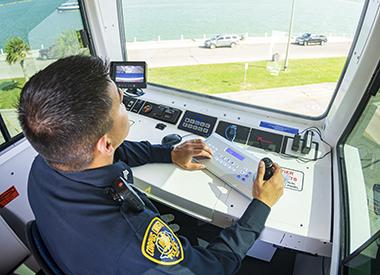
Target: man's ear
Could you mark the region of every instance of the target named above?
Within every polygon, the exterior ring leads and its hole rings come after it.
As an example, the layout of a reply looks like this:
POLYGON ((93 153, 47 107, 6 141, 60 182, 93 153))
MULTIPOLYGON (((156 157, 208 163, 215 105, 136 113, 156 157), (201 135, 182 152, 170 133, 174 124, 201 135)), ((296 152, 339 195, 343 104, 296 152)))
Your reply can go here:
POLYGON ((99 139, 96 145, 96 150, 97 150, 99 154, 106 155, 113 155, 115 149, 112 144, 111 140, 107 134, 105 134, 99 139))

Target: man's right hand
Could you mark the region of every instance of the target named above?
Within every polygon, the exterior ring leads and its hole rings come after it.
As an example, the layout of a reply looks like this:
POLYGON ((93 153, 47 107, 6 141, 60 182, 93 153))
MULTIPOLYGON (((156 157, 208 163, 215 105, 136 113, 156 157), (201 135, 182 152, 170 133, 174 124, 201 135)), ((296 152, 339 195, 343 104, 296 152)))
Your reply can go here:
POLYGON ((284 190, 284 179, 282 175, 282 169, 278 164, 274 163, 273 165, 274 169, 274 173, 270 179, 264 182, 265 166, 264 161, 260 161, 255 181, 254 181, 252 193, 253 197, 259 200, 267 205, 271 207, 278 201, 283 194, 284 190))

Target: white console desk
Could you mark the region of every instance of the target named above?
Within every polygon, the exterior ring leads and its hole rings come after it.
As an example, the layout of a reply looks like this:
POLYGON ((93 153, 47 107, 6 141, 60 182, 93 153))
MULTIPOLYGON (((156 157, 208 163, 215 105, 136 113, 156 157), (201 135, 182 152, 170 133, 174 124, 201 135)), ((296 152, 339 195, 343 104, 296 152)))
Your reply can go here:
MULTIPOLYGON (((330 256, 331 252, 331 167, 330 154, 321 160, 303 163, 295 159, 247 145, 237 144, 253 153, 260 158, 267 156, 282 167, 298 171, 296 175, 298 182, 298 188, 286 188, 283 196, 280 200, 272 209, 259 240, 280 246, 323 256, 330 256)), ((145 192, 152 198, 199 219, 222 227, 226 227, 239 218, 249 204, 249 200, 231 188, 222 181, 206 170, 198 171, 186 171, 171 164, 149 164, 133 169, 136 186, 145 192)), ((251 127, 258 127, 259 122, 262 115, 256 111, 251 113, 224 102, 216 102, 206 98, 200 104, 199 99, 188 94, 183 95, 155 88, 151 88, 141 99, 159 104, 163 104, 183 110, 189 110, 214 116, 220 119, 251 127)), ((182 136, 190 134, 188 132, 178 129, 176 125, 170 124, 135 113, 129 112, 130 118, 133 124, 127 139, 136 141, 147 140, 154 144, 159 143, 165 135, 176 133, 182 136), (168 126, 162 130, 155 128, 157 123, 163 123, 168 126)), ((267 116, 264 119, 302 129, 308 126, 267 116)), ((328 147, 319 142, 319 148, 320 154, 329 151, 328 147)), ((200 137, 193 135, 183 138, 186 140, 200 137)))

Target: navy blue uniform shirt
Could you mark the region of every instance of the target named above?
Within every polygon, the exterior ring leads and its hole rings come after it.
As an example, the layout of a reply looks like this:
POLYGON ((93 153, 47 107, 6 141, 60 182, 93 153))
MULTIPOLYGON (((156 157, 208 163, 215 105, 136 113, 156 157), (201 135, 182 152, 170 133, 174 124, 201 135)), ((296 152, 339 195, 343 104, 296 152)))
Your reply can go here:
POLYGON ((239 269, 242 259, 262 230, 270 208, 258 200, 253 200, 239 221, 230 227, 223 230, 207 248, 192 246, 187 239, 181 236, 176 236, 160 218, 157 210, 144 194, 137 192, 147 206, 142 212, 136 212, 110 199, 104 190, 111 185, 114 179, 128 171, 128 182, 134 183, 130 167, 156 162, 171 163, 171 148, 159 145, 152 145, 148 142, 130 142, 126 141, 116 150, 114 164, 104 167, 77 172, 66 172, 58 171, 50 167, 40 155, 35 158, 30 172, 28 186, 28 196, 41 235, 50 253, 65 274, 186 274, 233 274, 239 269))

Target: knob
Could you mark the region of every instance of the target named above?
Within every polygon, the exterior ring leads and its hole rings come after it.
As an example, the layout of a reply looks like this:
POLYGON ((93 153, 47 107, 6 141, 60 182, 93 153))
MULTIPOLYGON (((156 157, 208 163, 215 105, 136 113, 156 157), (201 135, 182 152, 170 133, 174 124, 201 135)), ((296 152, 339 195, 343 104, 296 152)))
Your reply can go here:
POLYGON ((265 166, 265 170, 264 179, 265 181, 270 179, 272 176, 274 172, 273 169, 274 168, 273 165, 273 161, 269 158, 265 157, 267 158, 263 158, 262 161, 264 162, 265 166))

